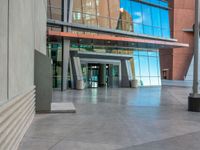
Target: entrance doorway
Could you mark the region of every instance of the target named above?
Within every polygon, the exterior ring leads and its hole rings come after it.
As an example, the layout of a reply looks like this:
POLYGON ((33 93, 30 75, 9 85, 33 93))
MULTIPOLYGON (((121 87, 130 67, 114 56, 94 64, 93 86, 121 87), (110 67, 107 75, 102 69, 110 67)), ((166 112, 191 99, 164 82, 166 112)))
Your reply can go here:
POLYGON ((99 69, 99 65, 97 64, 88 64, 88 78, 87 76, 88 80, 88 87, 91 88, 95 88, 99 87, 99 72, 100 74, 99 69))
POLYGON ((119 76, 120 78, 119 69, 119 65, 111 64, 103 64, 89 63, 87 64, 83 64, 81 65, 83 74, 83 78, 86 86, 88 88, 108 87, 119 87, 119 76))

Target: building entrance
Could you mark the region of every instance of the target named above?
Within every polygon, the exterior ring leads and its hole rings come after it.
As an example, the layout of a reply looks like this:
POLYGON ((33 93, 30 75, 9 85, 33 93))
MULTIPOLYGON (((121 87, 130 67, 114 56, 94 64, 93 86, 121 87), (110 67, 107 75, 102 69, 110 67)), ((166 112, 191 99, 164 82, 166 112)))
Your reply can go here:
POLYGON ((74 51, 70 51, 72 76, 72 83, 73 87, 71 88, 75 88, 79 89, 80 83, 82 89, 87 88, 108 87, 130 87, 130 82, 133 78, 133 74, 131 66, 130 61, 133 57, 132 55, 112 54, 103 53, 89 52, 74 51))
POLYGON ((121 66, 114 64, 97 64, 90 63, 86 64, 82 64, 83 80, 84 78, 85 87, 90 88, 107 87, 119 87, 119 67, 121 66))

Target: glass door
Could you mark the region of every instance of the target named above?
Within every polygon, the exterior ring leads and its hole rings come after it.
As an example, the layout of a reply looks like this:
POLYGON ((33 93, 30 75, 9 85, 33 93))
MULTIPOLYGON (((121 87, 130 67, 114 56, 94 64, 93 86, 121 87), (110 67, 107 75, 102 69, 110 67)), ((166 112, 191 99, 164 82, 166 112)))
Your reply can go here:
POLYGON ((91 88, 97 88, 98 86, 98 82, 99 70, 99 66, 97 65, 90 65, 89 63, 88 68, 88 87, 91 88))

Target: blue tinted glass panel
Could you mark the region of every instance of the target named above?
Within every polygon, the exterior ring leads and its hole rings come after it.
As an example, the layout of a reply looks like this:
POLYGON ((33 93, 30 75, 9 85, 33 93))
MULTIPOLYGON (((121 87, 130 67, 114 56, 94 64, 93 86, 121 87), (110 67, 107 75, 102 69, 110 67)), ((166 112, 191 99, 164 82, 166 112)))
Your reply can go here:
POLYGON ((162 30, 160 28, 154 27, 153 30, 153 35, 158 37, 162 37, 162 30))
POLYGON ((130 14, 131 14, 131 10, 130 1, 128 0, 121 0, 120 3, 120 8, 123 8, 125 10, 130 14))
POLYGON ((158 81, 158 85, 161 85, 161 77, 159 77, 158 81))
POLYGON ((135 76, 140 76, 140 72, 139 63, 139 57, 138 56, 134 56, 134 62, 135 72, 135 76))
POLYGON ((136 24, 135 22, 134 27, 134 32, 138 34, 143 34, 144 33, 143 30, 143 25, 141 24, 136 24))
POLYGON ((149 72, 148 63, 148 57, 146 57, 140 56, 139 59, 140 63, 140 67, 141 73, 140 71, 141 75, 142 76, 149 76, 149 72))
POLYGON ((168 29, 164 29, 166 28, 162 29, 162 36, 166 38, 170 38, 170 30, 168 29))
POLYGON ((142 14, 141 3, 131 1, 132 13, 133 22, 136 23, 137 23, 141 24, 142 22, 142 14))
POLYGON ((159 85, 159 77, 150 77, 150 81, 152 86, 159 85))
POLYGON ((149 64, 150 72, 150 76, 158 76, 158 65, 157 58, 155 57, 149 57, 149 64))
POLYGON ((151 3, 151 0, 142 0, 142 1, 151 3))
MULTIPOLYGON (((161 76, 161 73, 160 73, 161 72, 161 69, 160 69, 160 56, 158 55, 157 59, 158 59, 158 76, 161 76)), ((159 54, 159 53, 158 53, 159 54)))
POLYGON ((148 56, 148 55, 147 51, 141 51, 143 50, 139 51, 138 51, 140 56, 148 56))
POLYGON ((144 5, 143 3, 142 7, 143 15, 142 13, 143 17, 143 23, 144 25, 148 25, 151 26, 152 25, 151 14, 151 7, 147 5, 144 5))
POLYGON ((134 56, 138 56, 139 54, 140 53, 136 50, 133 51, 134 56))
POLYGON ((136 76, 135 79, 139 81, 137 82, 140 82, 140 76, 136 76))
POLYGON ((158 5, 160 4, 160 0, 151 0, 151 3, 158 5))
POLYGON ((150 26, 146 26, 144 25, 143 29, 144 27, 144 34, 151 35, 153 35, 153 28, 150 26))
POLYGON ((157 52, 152 51, 148 51, 148 56, 156 57, 157 56, 157 52))
POLYGON ((149 77, 141 77, 141 86, 150 86, 150 81, 149 77))
POLYGON ((168 10, 164 10, 160 9, 161 20, 161 24, 162 28, 166 28, 169 29, 169 14, 168 10))
POLYGON ((160 0, 160 6, 168 7, 168 2, 163 2, 165 1, 160 0))
POLYGON ((152 8, 152 25, 155 27, 161 27, 160 13, 160 12, 159 8, 153 7, 152 8))
POLYGON ((161 85, 160 68, 159 51, 146 51, 136 50, 133 52, 134 56, 135 72, 135 77, 139 82, 141 86, 148 86, 152 85, 153 86, 157 85, 161 85))

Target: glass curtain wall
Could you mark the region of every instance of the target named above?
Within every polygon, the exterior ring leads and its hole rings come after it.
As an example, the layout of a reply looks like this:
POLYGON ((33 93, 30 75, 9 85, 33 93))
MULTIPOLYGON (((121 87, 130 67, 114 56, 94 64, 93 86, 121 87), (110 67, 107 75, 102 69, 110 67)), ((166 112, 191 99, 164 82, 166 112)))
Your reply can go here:
MULTIPOLYGON (((74 0, 73 11, 73 23, 82 24, 93 26, 127 31, 132 32, 139 34, 144 34, 153 36, 158 37, 170 38, 169 13, 168 6, 168 2, 161 0, 143 0, 139 1, 133 0, 74 0)), ((71 49, 109 53, 128 54, 132 54, 133 58, 131 61, 132 67, 134 71, 135 77, 139 82, 143 86, 161 85, 160 76, 160 68, 159 53, 157 50, 153 51, 147 50, 136 50, 118 49, 114 49, 107 47, 95 47, 96 42, 91 45, 92 41, 86 41, 85 42, 83 38, 81 41, 75 41, 71 40, 71 49)), ((47 48, 48 46, 49 56, 51 57, 53 64, 53 82, 54 88, 61 88, 62 64, 62 39, 48 39, 47 48)), ((62 20, 62 0, 48 0, 48 19, 62 20)), ((58 31, 62 31, 62 28, 47 27, 49 29, 58 31)), ((89 34, 96 34, 94 33, 86 33, 89 34)), ((112 42, 109 44, 112 45, 112 42)))
POLYGON ((62 0, 47 0, 48 4, 47 9, 47 15, 48 19, 60 20, 61 22, 62 18, 62 0))
POLYGON ((87 25, 115 29, 127 31, 134 32, 138 34, 144 34, 159 37, 170 38, 170 30, 169 15, 168 2, 161 0, 144 0, 140 1, 132 0, 75 0, 73 8, 73 23, 85 24, 87 25))
POLYGON ((150 86, 161 85, 160 67, 159 52, 157 51, 146 51, 136 50, 133 52, 134 56, 134 60, 135 74, 135 78, 139 81, 141 86, 150 86))
POLYGON ((48 52, 50 58, 51 58, 52 62, 52 66, 53 82, 53 88, 61 88, 61 84, 62 80, 61 82, 62 70, 62 46, 61 42, 49 42, 48 45, 48 50, 49 54, 48 52))
MULTIPOLYGON (((47 42, 47 50, 49 58, 51 58, 52 66, 52 74, 53 88, 56 89, 61 89, 62 79, 62 62, 63 64, 62 57, 62 49, 63 45, 62 38, 56 38, 48 37, 47 42)), ((61 20, 62 20, 62 0, 47 0, 48 4, 47 11, 48 19, 61 20)), ((62 31, 62 27, 58 26, 48 26, 47 30, 56 31, 62 31)))

